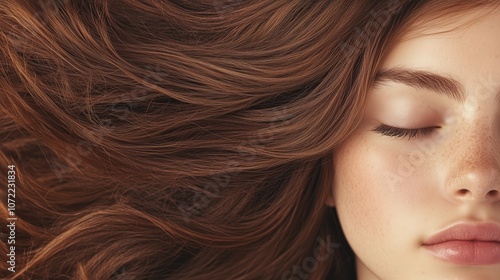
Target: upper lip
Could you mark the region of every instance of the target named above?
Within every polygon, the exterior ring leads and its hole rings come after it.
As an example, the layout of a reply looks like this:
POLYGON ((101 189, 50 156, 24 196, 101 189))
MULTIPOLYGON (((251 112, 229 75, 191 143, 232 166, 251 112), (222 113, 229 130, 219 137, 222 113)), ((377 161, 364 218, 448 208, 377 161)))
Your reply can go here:
POLYGON ((439 232, 428 239, 422 244, 426 245, 431 245, 455 240, 468 241, 500 242, 500 224, 492 222, 485 222, 483 223, 458 223, 450 226, 439 232))

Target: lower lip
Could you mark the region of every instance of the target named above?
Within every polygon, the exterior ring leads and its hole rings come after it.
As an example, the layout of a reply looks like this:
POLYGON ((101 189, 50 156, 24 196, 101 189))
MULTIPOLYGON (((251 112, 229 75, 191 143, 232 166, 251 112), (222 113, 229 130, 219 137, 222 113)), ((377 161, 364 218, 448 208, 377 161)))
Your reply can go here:
POLYGON ((500 263, 500 242, 472 241, 454 240, 431 245, 425 245, 424 247, 430 251, 432 255, 442 260, 462 265, 488 265, 500 263))

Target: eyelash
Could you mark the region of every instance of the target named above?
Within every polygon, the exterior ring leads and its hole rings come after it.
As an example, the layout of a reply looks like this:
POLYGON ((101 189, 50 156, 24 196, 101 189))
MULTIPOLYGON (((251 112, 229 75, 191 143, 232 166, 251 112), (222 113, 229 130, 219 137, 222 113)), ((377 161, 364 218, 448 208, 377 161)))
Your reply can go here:
POLYGON ((422 137, 431 135, 435 130, 436 129, 441 127, 429 127, 417 129, 408 129, 393 127, 383 124, 382 124, 372 130, 379 133, 380 133, 386 136, 402 138, 407 137, 409 141, 413 138, 418 137, 422 137))

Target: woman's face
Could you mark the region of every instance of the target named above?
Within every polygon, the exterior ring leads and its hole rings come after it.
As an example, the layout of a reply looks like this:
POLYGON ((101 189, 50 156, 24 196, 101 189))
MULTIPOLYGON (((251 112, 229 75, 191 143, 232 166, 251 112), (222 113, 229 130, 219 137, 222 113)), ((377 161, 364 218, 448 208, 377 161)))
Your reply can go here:
MULTIPOLYGON (((498 280, 500 276, 500 189, 500 10, 491 14, 462 28, 440 34, 430 34, 451 29, 461 23, 455 19, 453 24, 429 25, 424 32, 407 35, 419 35, 399 42, 384 59, 376 86, 370 92, 363 122, 334 155, 335 179, 330 205, 336 206, 342 228, 357 258, 358 280, 382 279, 387 280, 417 279, 456 280, 467 279, 498 280), (430 238, 454 225, 459 225, 455 232, 433 242, 430 238), (421 130, 403 131, 389 127, 421 130)), ((465 13, 457 19, 466 20, 484 10, 465 13)))

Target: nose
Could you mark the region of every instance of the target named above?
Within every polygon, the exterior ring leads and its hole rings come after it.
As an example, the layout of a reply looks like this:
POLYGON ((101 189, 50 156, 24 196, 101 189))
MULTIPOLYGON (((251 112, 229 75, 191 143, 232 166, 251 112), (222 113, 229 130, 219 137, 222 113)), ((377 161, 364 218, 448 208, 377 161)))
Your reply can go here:
POLYGON ((494 203, 500 202, 500 160, 498 142, 495 138, 491 137, 475 137, 464 140, 461 145, 457 145, 454 153, 452 165, 446 185, 446 192, 448 197, 452 200, 458 202, 471 202, 494 203))
POLYGON ((498 180, 493 178, 499 177, 493 174, 498 172, 492 170, 488 171, 484 170, 476 170, 463 175, 458 183, 450 189, 450 194, 454 200, 463 202, 467 201, 486 202, 496 202, 500 201, 500 188, 498 185, 498 180))

